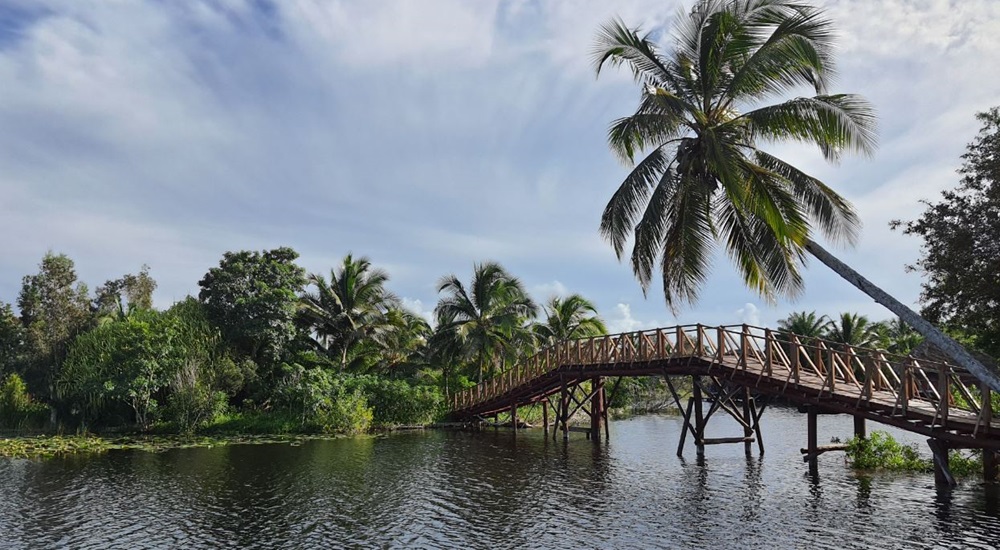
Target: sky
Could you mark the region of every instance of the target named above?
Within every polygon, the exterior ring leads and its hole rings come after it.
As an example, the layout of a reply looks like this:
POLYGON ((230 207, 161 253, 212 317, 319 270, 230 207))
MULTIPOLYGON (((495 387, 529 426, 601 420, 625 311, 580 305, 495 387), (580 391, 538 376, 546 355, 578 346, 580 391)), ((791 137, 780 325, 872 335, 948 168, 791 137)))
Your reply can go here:
MULTIPOLYGON (((687 323, 772 325, 792 311, 859 312, 880 320, 892 315, 814 260, 808 263, 802 295, 770 304, 745 288, 727 258, 719 256, 698 303, 672 314, 655 284, 645 296, 628 267, 598 235, 599 214, 627 172, 606 147, 608 123, 635 110, 640 91, 626 72, 606 71, 597 79, 589 58, 598 27, 614 16, 650 32, 668 48, 670 22, 691 1, 649 0, 328 0, 0 0, 0 301, 16 302, 23 276, 35 272, 45 252, 66 253, 91 288, 147 265, 159 285, 153 298, 160 309, 198 291, 198 280, 229 250, 293 247, 308 272, 328 273, 347 252, 366 256, 390 273, 390 287, 409 307, 427 316, 434 309, 438 279, 453 272, 468 282, 475 262, 498 261, 521 280, 539 303, 556 294, 579 293, 594 301, 613 332, 687 323)), ((909 306, 918 307, 921 275, 905 268, 920 258, 920 239, 888 229, 890 219, 915 219, 943 190, 957 185, 960 156, 980 128, 974 115, 1000 103, 1000 1, 992 0, 814 0, 826 9, 838 30, 837 77, 830 91, 863 94, 879 114, 879 151, 871 158, 849 157, 831 166, 811 147, 780 145, 769 148, 829 184, 855 204, 864 226, 858 246, 830 250, 909 306)))

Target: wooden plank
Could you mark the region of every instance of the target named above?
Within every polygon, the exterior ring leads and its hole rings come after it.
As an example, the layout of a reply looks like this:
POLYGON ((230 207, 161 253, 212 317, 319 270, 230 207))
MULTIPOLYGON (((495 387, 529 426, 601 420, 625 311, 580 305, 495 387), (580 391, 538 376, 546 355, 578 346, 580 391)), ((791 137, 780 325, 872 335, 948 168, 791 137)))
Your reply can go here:
POLYGON ((701 440, 701 443, 705 445, 727 444, 736 443, 753 443, 756 439, 753 437, 725 437, 721 438, 705 438, 701 440))

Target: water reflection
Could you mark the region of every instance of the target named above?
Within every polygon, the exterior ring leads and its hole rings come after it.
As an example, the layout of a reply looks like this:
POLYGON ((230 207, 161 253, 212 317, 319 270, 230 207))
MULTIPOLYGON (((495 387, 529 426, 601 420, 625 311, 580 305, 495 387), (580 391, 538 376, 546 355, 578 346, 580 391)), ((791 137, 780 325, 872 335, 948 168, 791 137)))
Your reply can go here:
MULTIPOLYGON (((921 548, 941 544, 962 547, 990 547, 1000 529, 997 487, 968 481, 953 491, 935 491, 932 476, 856 476, 845 467, 842 458, 824 455, 813 470, 799 455, 805 421, 797 412, 771 408, 762 421, 768 447, 766 456, 746 455, 742 445, 715 445, 699 458, 690 446, 685 459, 674 456, 681 422, 677 417, 645 417, 612 423, 610 440, 597 445, 574 433, 568 441, 546 437, 543 431, 432 432, 308 442, 302 445, 241 446, 179 450, 156 454, 128 452, 41 462, 0 460, 0 547, 260 547, 264 548, 344 546, 510 548, 533 547, 718 547, 921 548)), ((823 433, 847 436, 853 428, 849 420, 824 419, 823 433)), ((741 428, 719 416, 719 430, 741 428)))

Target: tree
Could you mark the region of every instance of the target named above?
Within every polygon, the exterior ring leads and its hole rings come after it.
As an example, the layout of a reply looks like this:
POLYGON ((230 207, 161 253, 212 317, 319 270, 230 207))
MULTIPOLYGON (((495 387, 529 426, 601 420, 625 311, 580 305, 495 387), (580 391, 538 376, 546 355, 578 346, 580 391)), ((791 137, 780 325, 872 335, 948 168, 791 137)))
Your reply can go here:
POLYGON ((606 65, 630 67, 643 92, 636 114, 613 121, 608 134, 610 148, 624 162, 633 167, 610 200, 602 216, 601 231, 620 259, 628 241, 632 237, 631 268, 646 291, 658 263, 666 302, 675 311, 681 302, 693 303, 707 277, 714 245, 721 244, 749 287, 768 300, 797 294, 803 285, 799 270, 808 252, 904 320, 981 379, 1000 390, 1000 379, 945 335, 811 240, 814 225, 831 242, 853 244, 860 224, 851 204, 822 182, 759 147, 759 142, 796 141, 818 145, 826 160, 835 161, 846 151, 872 154, 876 146, 875 115, 867 100, 852 94, 827 94, 826 85, 833 68, 831 23, 820 9, 792 0, 699 0, 689 14, 679 16, 673 49, 665 55, 650 39, 615 19, 599 33, 594 60, 598 72, 606 65), (804 85, 814 88, 817 95, 761 106, 767 101, 804 85), (637 164, 637 153, 649 151, 637 164))
POLYGON ((157 416, 160 403, 157 396, 170 382, 183 365, 188 352, 180 338, 181 326, 176 317, 150 310, 136 311, 122 320, 108 322, 77 338, 70 349, 58 381, 60 394, 85 415, 84 420, 91 419, 105 411, 109 404, 122 404, 131 409, 136 423, 143 429, 148 429, 157 416))
POLYGON ((831 323, 830 319, 825 315, 817 316, 815 311, 807 312, 802 311, 790 313, 785 319, 778 321, 778 327, 783 339, 788 340, 794 335, 799 336, 804 344, 812 341, 817 338, 822 338, 826 337, 831 323))
POLYGON ((152 294, 158 284, 149 275, 149 266, 143 264, 138 275, 127 274, 118 279, 107 281, 104 285, 97 288, 93 306, 98 322, 112 318, 122 319, 130 312, 143 309, 152 309, 152 294))
POLYGON ((10 304, 0 302, 0 380, 8 374, 16 372, 22 368, 27 344, 25 331, 19 319, 14 313, 10 304))
POLYGON ((537 307, 528 295, 520 281, 508 273, 498 263, 487 262, 474 265, 473 278, 469 289, 454 275, 445 276, 438 284, 438 293, 445 293, 436 306, 436 313, 439 319, 439 329, 445 334, 444 339, 453 341, 452 346, 460 350, 460 357, 475 364, 480 383, 484 376, 501 370, 507 358, 514 356, 532 338, 524 322, 537 316, 537 307))
MULTIPOLYGON (((86 327, 89 316, 89 302, 87 286, 78 282, 73 260, 62 254, 56 255, 50 252, 43 257, 37 274, 24 276, 18 300, 22 323, 26 331, 27 351, 29 355, 26 377, 34 392, 44 391, 50 405, 55 403, 55 381, 69 345, 74 337, 86 327)), ((51 420, 55 421, 55 411, 53 407, 51 420)))
POLYGON ((873 325, 873 330, 876 336, 876 343, 879 348, 900 355, 908 355, 925 340, 922 336, 900 318, 896 318, 886 321, 878 322, 873 325))
POLYGON ((562 340, 583 338, 600 335, 607 333, 607 329, 594 304, 579 294, 573 294, 565 298, 555 297, 551 298, 544 308, 546 318, 545 322, 536 323, 533 327, 536 336, 543 345, 552 345, 562 340))
POLYGON ((837 320, 830 323, 827 335, 827 339, 845 346, 858 347, 872 347, 878 340, 877 326, 871 322, 866 316, 855 313, 844 312, 837 320))
POLYGON ((300 304, 300 319, 314 332, 316 345, 331 357, 338 359, 342 370, 348 369, 352 359, 364 363, 366 357, 352 355, 361 351, 377 352, 381 348, 383 337, 393 328, 388 312, 399 307, 399 299, 385 288, 389 278, 387 272, 372 267, 370 260, 366 257, 355 259, 349 253, 337 270, 331 270, 329 283, 322 275, 312 274, 307 279, 316 292, 307 292, 302 298, 300 304))
POLYGON ((930 320, 975 336, 977 346, 994 357, 1000 357, 1000 287, 997 283, 997 275, 1000 271, 1000 133, 1000 106, 976 115, 982 125, 979 134, 968 146, 959 173, 962 177, 957 188, 944 191, 940 201, 933 203, 925 201, 926 209, 918 219, 909 222, 893 221, 893 228, 902 227, 905 234, 919 236, 924 240, 921 259, 911 268, 921 271, 925 278, 921 294, 922 313, 930 320))
POLYGON ((299 293, 305 284, 304 270, 295 263, 298 255, 292 248, 284 247, 260 252, 252 251, 226 252, 218 267, 210 269, 200 282, 199 299, 205 304, 207 316, 221 331, 224 338, 239 356, 248 358, 263 366, 273 366, 296 336, 296 328, 294 322, 299 293))

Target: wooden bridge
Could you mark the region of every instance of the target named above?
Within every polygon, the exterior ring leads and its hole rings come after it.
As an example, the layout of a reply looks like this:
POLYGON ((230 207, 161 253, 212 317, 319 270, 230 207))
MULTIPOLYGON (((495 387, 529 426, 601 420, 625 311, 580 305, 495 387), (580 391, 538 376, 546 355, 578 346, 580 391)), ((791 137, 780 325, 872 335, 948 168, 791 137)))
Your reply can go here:
POLYGON ((865 419, 926 435, 934 457, 937 482, 955 484, 948 469, 948 448, 983 448, 985 479, 997 479, 997 453, 1000 449, 1000 427, 989 387, 964 370, 944 362, 894 355, 878 350, 852 347, 816 338, 805 338, 747 325, 711 327, 700 325, 682 326, 559 342, 491 379, 454 396, 452 418, 459 421, 474 421, 508 413, 516 430, 518 407, 542 405, 544 427, 548 429, 549 409, 554 411, 553 437, 558 429, 566 438, 571 431, 580 431, 596 441, 607 434, 606 379, 616 379, 609 388, 612 395, 623 377, 663 375, 685 423, 677 453, 682 454, 687 435, 691 436, 699 453, 703 453, 705 445, 743 442, 749 454, 753 442, 764 452, 759 423, 768 402, 776 398, 797 405, 808 414, 807 446, 802 451, 814 466, 817 455, 832 448, 817 445, 816 415, 844 413, 855 417, 855 435, 865 436, 865 419), (739 436, 714 439, 705 437, 706 423, 719 410, 733 417, 744 431, 739 436), (692 393, 685 406, 670 377, 691 376, 692 393), (570 426, 570 420, 581 411, 590 417, 589 427, 570 426))

